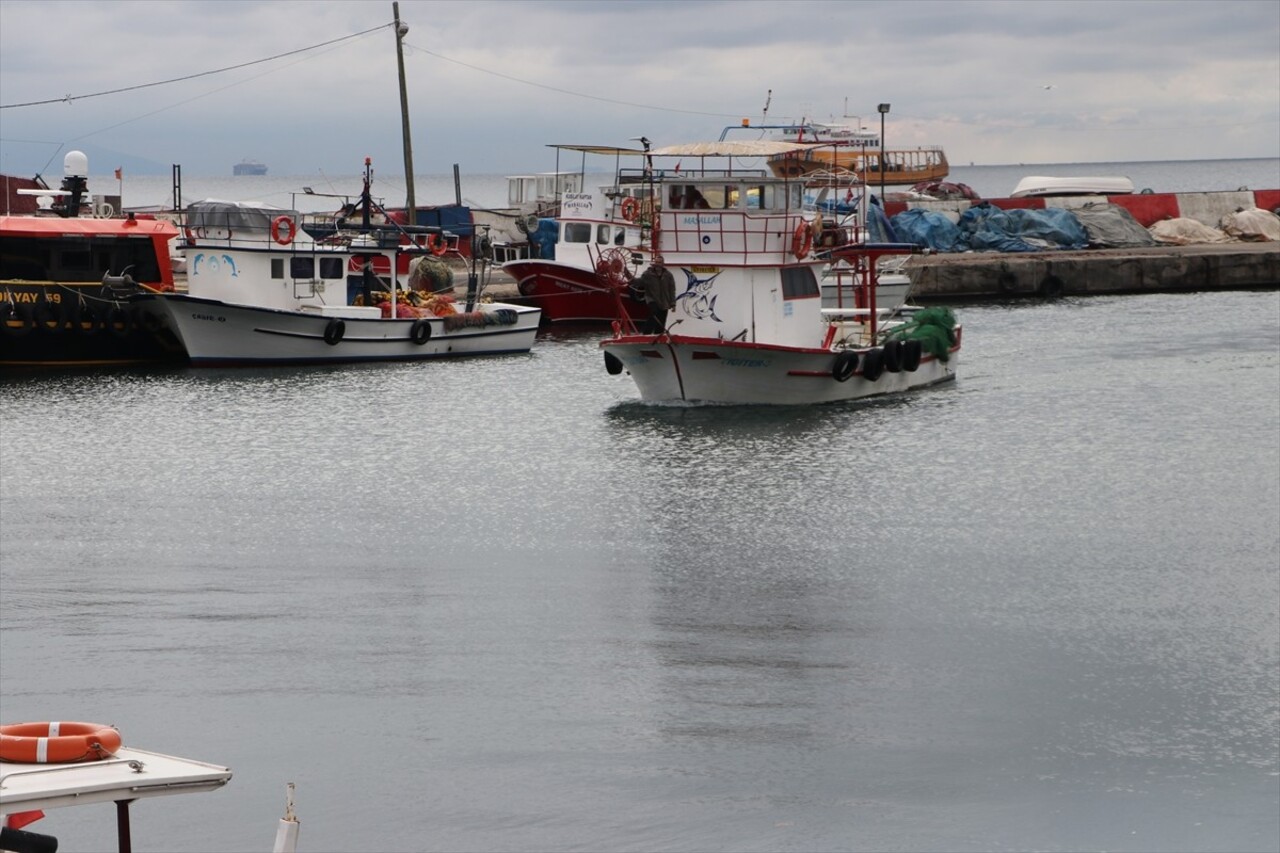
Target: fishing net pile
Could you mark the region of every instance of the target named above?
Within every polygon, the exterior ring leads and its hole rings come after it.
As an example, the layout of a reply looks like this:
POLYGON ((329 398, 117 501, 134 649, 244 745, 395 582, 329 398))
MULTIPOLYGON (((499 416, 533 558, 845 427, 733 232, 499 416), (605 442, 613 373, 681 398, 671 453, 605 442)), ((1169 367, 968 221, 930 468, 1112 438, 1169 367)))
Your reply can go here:
POLYGON ((418 291, 424 290, 436 293, 453 291, 454 287, 454 272, 447 263, 439 258, 424 256, 414 259, 410 265, 408 284, 411 290, 418 291))
POLYGON ((949 350, 955 343, 955 330, 956 320, 950 308, 935 306, 916 311, 909 320, 890 334, 890 339, 909 340, 919 340, 924 350, 944 362, 949 360, 949 350))

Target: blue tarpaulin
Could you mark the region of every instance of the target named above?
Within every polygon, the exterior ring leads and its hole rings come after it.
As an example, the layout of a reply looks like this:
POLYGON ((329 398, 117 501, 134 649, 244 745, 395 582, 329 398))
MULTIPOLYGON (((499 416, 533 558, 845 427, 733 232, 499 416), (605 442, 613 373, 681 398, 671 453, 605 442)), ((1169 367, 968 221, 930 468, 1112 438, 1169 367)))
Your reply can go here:
POLYGON ((958 226, 973 251, 1028 252, 1061 249, 1084 249, 1088 244, 1087 232, 1071 212, 1061 208, 1002 210, 987 202, 970 208, 962 214, 958 226))
POLYGON ((867 209, 867 227, 869 242, 884 243, 896 243, 900 242, 892 225, 878 199, 873 196, 867 209))
POLYGON ((968 243, 958 226, 942 213, 923 209, 909 209, 895 216, 890 220, 893 228, 900 240, 939 252, 965 252, 968 248, 968 243))

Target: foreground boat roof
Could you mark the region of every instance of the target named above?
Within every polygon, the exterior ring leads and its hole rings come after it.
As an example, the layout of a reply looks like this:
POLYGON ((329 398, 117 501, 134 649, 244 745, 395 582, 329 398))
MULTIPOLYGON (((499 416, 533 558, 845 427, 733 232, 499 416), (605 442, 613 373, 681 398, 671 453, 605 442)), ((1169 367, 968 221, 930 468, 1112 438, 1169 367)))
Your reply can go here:
POLYGON ((72 764, 21 764, 0 762, 0 812, 7 814, 22 811, 41 810, 88 803, 126 801, 166 795, 212 791, 226 785, 232 774, 228 768, 199 761, 132 748, 120 748, 113 758, 101 761, 72 764))
POLYGON ((136 218, 112 218, 37 216, 20 216, 0 216, 0 232, 8 234, 21 234, 35 236, 74 235, 114 235, 119 236, 160 235, 170 239, 178 235, 178 229, 172 223, 163 220, 136 218))

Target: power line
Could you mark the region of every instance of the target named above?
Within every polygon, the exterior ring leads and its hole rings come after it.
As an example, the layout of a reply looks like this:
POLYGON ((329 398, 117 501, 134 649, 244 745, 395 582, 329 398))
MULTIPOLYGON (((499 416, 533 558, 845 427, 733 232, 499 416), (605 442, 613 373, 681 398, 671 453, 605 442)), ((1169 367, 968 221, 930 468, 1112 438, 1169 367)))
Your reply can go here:
POLYGON ((533 82, 528 80, 477 66, 448 57, 431 50, 406 43, 409 47, 445 61, 480 72, 518 83, 545 90, 581 98, 619 105, 651 110, 674 113, 736 119, 741 118, 741 113, 731 114, 663 107, 597 96, 533 82))
POLYGON ((59 98, 13 104, 0 105, 0 109, 4 109, 63 103, 132 91, 205 77, 272 61, 305 52, 314 50, 370 34, 384 28, 393 26, 392 22, 363 31, 318 44, 290 51, 265 58, 218 69, 166 80, 126 87, 85 95, 69 95, 59 98))

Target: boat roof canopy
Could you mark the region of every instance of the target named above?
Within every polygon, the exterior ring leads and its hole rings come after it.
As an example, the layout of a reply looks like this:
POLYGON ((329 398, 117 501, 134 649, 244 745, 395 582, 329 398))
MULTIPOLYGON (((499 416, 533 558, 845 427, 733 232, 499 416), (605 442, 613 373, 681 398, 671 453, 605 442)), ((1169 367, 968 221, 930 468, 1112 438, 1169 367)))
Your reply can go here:
POLYGON ((712 156, 725 157, 770 156, 813 149, 813 144, 803 144, 765 140, 721 141, 677 144, 654 149, 649 153, 653 156, 674 157, 697 157, 712 156))
POLYGON ((178 235, 178 229, 171 222, 149 218, 103 218, 17 215, 13 216, 0 216, 0 232, 7 234, 22 234, 34 236, 66 235, 128 237, 149 237, 160 235, 168 239, 178 235))
POLYGON ((592 154, 615 156, 628 155, 642 155, 646 152, 641 149, 618 147, 614 146, 571 144, 549 144, 547 147, 563 150, 592 154))
POLYGON ((298 211, 272 207, 258 202, 229 201, 213 199, 191 202, 186 210, 188 227, 229 228, 244 230, 269 230, 275 217, 283 215, 289 216, 298 222, 298 211))

